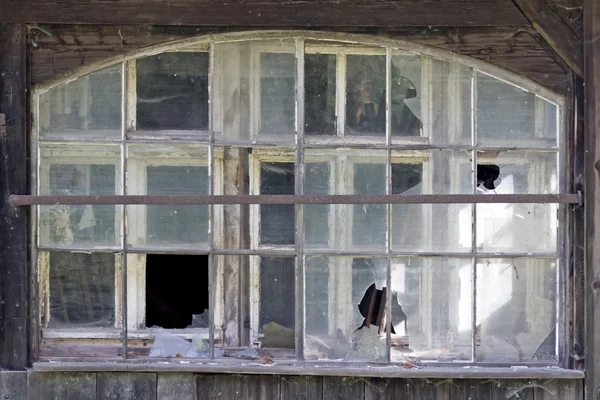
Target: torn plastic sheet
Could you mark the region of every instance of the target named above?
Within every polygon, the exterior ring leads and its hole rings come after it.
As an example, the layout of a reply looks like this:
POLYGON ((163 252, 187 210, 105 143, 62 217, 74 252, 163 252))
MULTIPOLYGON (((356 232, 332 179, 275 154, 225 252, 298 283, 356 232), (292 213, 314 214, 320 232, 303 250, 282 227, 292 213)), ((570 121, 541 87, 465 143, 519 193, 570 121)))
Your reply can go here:
POLYGON ((190 326, 188 327, 193 328, 208 328, 209 326, 209 312, 206 308, 202 314, 196 314, 192 315, 192 322, 190 326))
MULTIPOLYGON (((175 357, 198 358, 209 358, 209 343, 205 340, 198 336, 194 335, 191 342, 172 334, 165 330, 160 329, 153 343, 149 356, 152 357, 175 357)), ((214 357, 219 358, 223 356, 222 350, 215 348, 214 351, 214 357)))

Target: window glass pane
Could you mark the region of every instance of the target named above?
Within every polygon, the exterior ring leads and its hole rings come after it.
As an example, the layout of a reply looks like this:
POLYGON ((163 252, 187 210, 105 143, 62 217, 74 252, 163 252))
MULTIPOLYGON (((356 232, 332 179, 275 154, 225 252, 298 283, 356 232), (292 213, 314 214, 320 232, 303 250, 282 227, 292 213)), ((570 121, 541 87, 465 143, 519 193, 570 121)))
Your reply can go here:
POLYGON ((260 52, 260 59, 260 134, 280 136, 293 134, 295 130, 295 54, 291 53, 280 53, 260 52))
MULTIPOLYGON (((295 258, 287 258, 260 257, 260 296, 259 319, 259 332, 264 333, 264 325, 274 323, 291 330, 295 329, 295 258)), ((293 340, 291 348, 294 347, 295 339, 293 340)))
POLYGON ((136 84, 137 94, 137 130, 162 130, 167 129, 190 130, 208 130, 208 52, 182 52, 180 53, 165 53, 137 60, 137 80, 136 84))
POLYGON ((336 54, 305 54, 305 133, 308 135, 334 135, 336 132, 336 54))
POLYGON ((534 143, 538 146, 557 146, 557 107, 531 93, 487 75, 479 73, 477 77, 477 127, 478 143, 484 145, 498 145, 502 146, 519 144, 524 145, 534 143))
POLYGON ((381 290, 385 285, 386 267, 387 263, 384 258, 318 257, 306 257, 306 331, 305 346, 307 359, 357 361, 385 360, 385 331, 380 332, 376 321, 366 326, 365 322, 367 315, 363 306, 360 311, 359 306, 370 286, 375 284, 376 290, 381 290))
POLYGON ((295 80, 296 72, 295 45, 292 40, 279 40, 277 41, 255 41, 215 44, 214 87, 214 99, 213 128, 217 141, 249 141, 254 140, 270 142, 282 142, 293 143, 295 139, 295 80))
MULTIPOLYGON (((118 166, 119 150, 117 146, 104 147, 96 146, 73 146, 69 148, 58 145, 48 145, 41 148, 40 187, 40 195, 114 195, 120 193, 120 182, 118 166)), ((117 218, 117 212, 121 207, 115 206, 79 205, 75 206, 59 205, 40 206, 40 243, 46 245, 77 247, 85 247, 107 245, 116 245, 119 237, 120 222, 117 218)))
POLYGON ((421 361, 470 361, 472 344, 472 263, 470 259, 439 258, 418 258, 396 258, 392 260, 392 316, 399 314, 403 317, 392 320, 395 331, 392 336, 392 361, 400 361, 408 357, 415 357, 421 361))
MULTIPOLYGON (((206 146, 128 146, 128 182, 127 189, 129 194, 163 195, 168 196, 207 195, 209 182, 208 171, 208 155, 206 146)), ((208 247, 208 205, 147 205, 128 206, 128 242, 134 246, 199 248, 208 247)))
POLYGON ((102 327, 115 327, 115 255, 107 253, 79 253, 49 252, 50 317, 47 322, 49 327, 77 327, 81 328, 102 327))
POLYGON ((382 49, 379 55, 363 55, 351 54, 347 56, 346 91, 346 133, 352 135, 374 135, 381 136, 385 135, 385 111, 386 59, 385 53, 382 49))
POLYGON ((121 134, 122 75, 120 65, 116 65, 79 78, 72 82, 55 87, 40 96, 40 108, 39 129, 42 137, 103 138, 119 138, 121 134))
MULTIPOLYGON (((272 204, 262 204, 260 207, 260 244, 279 245, 293 245, 295 240, 294 235, 294 210, 295 206, 292 204, 276 205, 272 204)), ((260 194, 268 195, 281 194, 295 194, 294 168, 294 163, 272 162, 262 162, 260 172, 260 194)))
MULTIPOLYGON (((489 252, 555 252, 557 248, 557 222, 556 218, 557 206, 553 204, 477 204, 477 241, 478 251, 489 252)), ((478 160, 482 182, 478 187, 478 191, 487 195, 502 194, 545 194, 558 192, 557 157, 555 153, 517 152, 503 152, 490 155, 479 151, 478 160), (489 181, 483 182, 482 167, 498 166, 498 177, 493 183, 493 190, 489 181)), ((465 220, 461 222, 462 226, 466 224, 465 220)))
POLYGON ((392 58, 392 80, 391 78, 392 117, 391 126, 392 134, 396 136, 421 136, 423 116, 421 111, 423 99, 423 89, 429 86, 422 83, 421 57, 407 53, 400 55, 394 55, 392 58))
MULTIPOLYGON (((353 205, 352 238, 353 244, 360 245, 365 245, 371 247, 380 247, 385 246, 386 238, 386 205, 366 204, 364 205, 353 205)), ((375 163, 369 164, 356 162, 354 165, 353 172, 354 186, 353 194, 374 195, 386 193, 386 167, 385 163, 375 163)))
MULTIPOLYGON (((208 239, 208 207, 203 205, 175 206, 149 205, 147 209, 147 243, 151 244, 188 242, 205 243, 208 239)), ((147 193, 154 195, 208 195, 208 167, 204 166, 147 166, 147 193)))
MULTIPOLYGON (((472 204, 397 204, 392 206, 391 246, 393 251, 415 252, 420 251, 450 251, 454 252, 471 251, 471 236, 472 204)), ((420 158, 417 153, 412 153, 413 157, 408 157, 411 152, 394 152, 392 168, 392 194, 416 195, 421 194, 473 194, 471 159, 471 151, 431 151, 422 153, 420 158)))
MULTIPOLYGON (((330 214, 330 210, 333 206, 322 204, 324 205, 304 205, 304 218, 305 246, 310 247, 329 247, 331 238, 330 224, 333 218, 330 214)), ((317 194, 326 195, 330 193, 332 167, 332 163, 323 158, 315 157, 309 157, 309 159, 305 159, 305 171, 304 194, 317 194)))
POLYGON ((479 259, 477 266, 477 336, 478 340, 477 361, 541 361, 556 360, 556 330, 557 264, 555 260, 545 259, 520 258, 518 259, 479 259))

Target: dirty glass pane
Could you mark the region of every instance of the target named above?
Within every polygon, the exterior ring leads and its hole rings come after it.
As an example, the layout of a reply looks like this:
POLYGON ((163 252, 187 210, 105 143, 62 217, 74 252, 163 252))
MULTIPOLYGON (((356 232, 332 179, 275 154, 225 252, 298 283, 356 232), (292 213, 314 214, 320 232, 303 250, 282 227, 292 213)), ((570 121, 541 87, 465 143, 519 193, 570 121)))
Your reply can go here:
POLYGON ((387 261, 383 258, 322 257, 307 257, 305 262, 306 274, 306 333, 305 342, 307 359, 357 361, 380 361, 385 359, 385 331, 380 332, 376 321, 366 326, 366 318, 365 307, 358 308, 363 298, 371 298, 367 291, 371 285, 376 286, 372 290, 381 290, 385 286, 387 261))
POLYGON ((50 252, 49 257, 50 315, 47 321, 47 326, 56 328, 69 327, 89 328, 94 327, 115 327, 115 255, 108 253, 82 253, 50 252))
POLYGON ((426 126, 425 131, 429 133, 431 143, 446 144, 471 144, 472 136, 471 100, 472 70, 466 67, 437 60, 429 59, 431 76, 430 81, 431 89, 431 117, 430 126, 426 126))
POLYGON ((423 98, 423 88, 428 86, 422 85, 422 78, 421 57, 416 55, 406 53, 401 55, 394 55, 392 58, 392 76, 391 83, 392 113, 391 129, 394 136, 421 136, 422 132, 423 118, 421 110, 423 98))
MULTIPOLYGON (((386 205, 305 205, 304 212, 305 234, 307 247, 318 248, 352 250, 370 250, 385 249, 386 213, 386 205)), ((354 150, 324 151, 320 149, 305 149, 305 177, 304 186, 306 194, 385 194, 385 167, 386 158, 385 151, 375 150, 354 150)))
POLYGON ((53 88, 40 96, 40 110, 39 127, 41 137, 56 138, 78 138, 99 139, 108 138, 117 139, 121 137, 122 72, 120 64, 81 77, 71 82, 53 88))
POLYGON ((310 135, 334 135, 336 132, 336 54, 305 54, 305 134, 310 135))
POLYGON ((478 143, 482 145, 496 145, 505 146, 509 144, 514 145, 533 143, 537 146, 546 146, 551 147, 557 145, 557 130, 558 107, 553 104, 517 87, 482 73, 477 73, 477 127, 478 143))
MULTIPOLYGON (((353 205, 353 219, 352 240, 353 244, 377 248, 385 247, 386 237, 386 205, 366 204, 364 205, 353 205)), ((357 163, 354 166, 353 170, 354 186, 353 194, 363 194, 373 195, 386 193, 386 167, 385 163, 357 163)))
POLYGON ((392 361, 401 361, 408 357, 415 358, 419 361, 471 361, 472 303, 472 263, 470 259, 440 258, 393 258, 392 263, 392 311, 394 331, 392 333, 392 361))
POLYGON ((550 259, 518 258, 520 259, 479 259, 477 266, 477 296, 476 303, 477 343, 477 361, 543 361, 556 360, 556 336, 557 261, 550 259))
MULTIPOLYGON (((260 244, 267 245, 293 245, 295 240, 294 235, 294 214, 295 206, 292 204, 262 204, 260 207, 260 244)), ((260 172, 260 194, 266 195, 287 194, 295 194, 294 168, 294 163, 274 162, 262 162, 260 172)))
MULTIPOLYGON (((45 146, 40 149, 41 155, 40 180, 40 195, 114 195, 119 193, 120 181, 118 165, 119 147, 81 146, 73 146, 67 150, 58 146, 45 146)), ((40 206, 40 243, 44 245, 83 247, 110 245, 116 245, 119 238, 120 222, 117 218, 117 212, 121 207, 115 206, 79 205, 75 206, 59 205, 40 206)))
MULTIPOLYGON (((318 247, 329 248, 333 232, 330 232, 330 214, 335 206, 322 204, 324 205, 304 205, 304 221, 305 243, 305 247, 318 247)), ((326 195, 330 193, 332 165, 326 158, 313 157, 309 156, 307 160, 305 156, 305 162, 304 193, 326 195)))
POLYGON ((169 52, 161 54, 143 58, 136 61, 137 80, 136 84, 137 94, 137 130, 208 130, 208 69, 209 57, 207 52, 169 52))
MULTIPOLYGON (((471 251, 471 236, 472 204, 392 204, 392 223, 391 242, 392 250, 412 252, 423 251, 471 251)), ((416 195, 423 194, 473 194, 471 159, 471 151, 435 151, 427 153, 425 157, 418 157, 416 153, 406 152, 393 153, 392 176, 392 194, 416 195)))
MULTIPOLYGON (((385 136, 385 111, 386 59, 385 53, 381 50, 380 54, 366 55, 351 54, 347 56, 346 93, 346 134, 353 135, 366 135, 385 136)), ((378 51, 374 49, 375 54, 378 51)))
MULTIPOLYGON (((479 251, 488 252, 554 252, 557 248, 557 230, 558 226, 556 218, 557 206, 553 204, 477 204, 477 246, 479 251)), ((545 194, 558 192, 557 157, 555 153, 518 152, 503 152, 489 156, 482 152, 478 153, 479 179, 478 192, 486 195, 503 194, 545 194), (489 167, 496 166, 497 175, 489 167), (495 181, 490 180, 497 176, 495 181)))
MULTIPOLYGON (((128 146, 128 194, 164 195, 168 196, 207 195, 209 183, 207 160, 207 148, 203 146, 128 146)), ((208 247, 208 213, 209 209, 207 205, 135 205, 128 207, 128 241, 132 246, 167 247, 208 247)))
MULTIPOLYGON (((291 330, 295 329, 295 258, 288 258, 260 257, 260 295, 259 318, 259 333, 265 333, 264 325, 271 324, 266 328, 270 333, 269 328, 278 326, 287 329, 291 330)), ((286 348, 294 348, 295 339, 292 335, 292 339, 286 348)))
POLYGON ((215 44, 213 123, 216 141, 260 141, 293 143, 295 139, 295 80, 296 72, 295 45, 292 40, 280 40, 276 41, 253 41, 215 44))

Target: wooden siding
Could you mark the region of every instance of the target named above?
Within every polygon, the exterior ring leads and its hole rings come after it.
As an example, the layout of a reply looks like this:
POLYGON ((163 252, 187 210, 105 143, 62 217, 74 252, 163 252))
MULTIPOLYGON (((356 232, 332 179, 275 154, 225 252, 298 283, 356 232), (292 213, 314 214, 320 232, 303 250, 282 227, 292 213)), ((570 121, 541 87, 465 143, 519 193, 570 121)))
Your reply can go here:
MULTIPOLYGON (((319 29, 381 35, 456 52, 460 54, 489 62, 526 77, 558 93, 566 94, 568 76, 560 62, 555 60, 551 51, 539 35, 527 27, 476 27, 377 29, 373 28, 338 28, 321 28, 319 29)), ((209 33, 226 32, 226 28, 210 27, 114 26, 72 25, 45 25, 29 27, 32 84, 39 84, 84 66, 148 46, 209 33)), ((237 32, 245 29, 236 27, 237 32)))
POLYGON ((425 400, 448 399, 485 399, 573 400, 582 399, 582 381, 572 380, 455 380, 342 377, 256 375, 199 374, 185 373, 136 373, 42 372, 31 371, 16 373, 0 372, 0 398, 16 400, 95 400, 114 399, 125 400, 142 399, 146 400, 241 399, 283 399, 287 400, 302 399, 318 400, 349 399, 381 400, 386 399, 415 399, 425 400))

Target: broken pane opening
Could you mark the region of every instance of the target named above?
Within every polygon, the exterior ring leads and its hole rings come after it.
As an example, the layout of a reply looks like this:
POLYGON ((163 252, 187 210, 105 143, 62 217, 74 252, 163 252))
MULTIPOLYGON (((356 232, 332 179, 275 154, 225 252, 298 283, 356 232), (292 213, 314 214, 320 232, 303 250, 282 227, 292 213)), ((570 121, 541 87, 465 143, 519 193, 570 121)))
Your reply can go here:
POLYGON ((193 316, 203 314, 209 307, 209 290, 208 255, 178 255, 148 254, 146 260, 146 327, 160 327, 170 329, 183 329, 193 325, 193 316))

